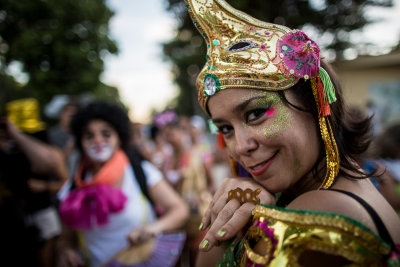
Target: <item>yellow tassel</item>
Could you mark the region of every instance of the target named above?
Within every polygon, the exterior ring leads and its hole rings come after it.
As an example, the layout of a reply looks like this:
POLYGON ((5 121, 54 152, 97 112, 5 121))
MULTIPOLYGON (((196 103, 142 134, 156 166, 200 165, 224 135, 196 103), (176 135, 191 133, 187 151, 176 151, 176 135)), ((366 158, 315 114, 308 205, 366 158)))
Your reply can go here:
POLYGON ((329 121, 324 117, 320 117, 319 121, 321 134, 325 146, 326 154, 326 160, 327 168, 325 177, 322 183, 318 189, 326 189, 330 188, 339 172, 340 162, 338 150, 329 121))
POLYGON ((335 140, 333 134, 330 123, 321 112, 320 101, 319 93, 317 87, 317 82, 315 77, 311 77, 311 85, 315 101, 317 106, 319 117, 319 124, 322 140, 323 140, 326 154, 326 173, 323 181, 319 188, 320 189, 326 189, 330 188, 334 181, 334 180, 338 174, 340 166, 340 160, 337 145, 335 140))

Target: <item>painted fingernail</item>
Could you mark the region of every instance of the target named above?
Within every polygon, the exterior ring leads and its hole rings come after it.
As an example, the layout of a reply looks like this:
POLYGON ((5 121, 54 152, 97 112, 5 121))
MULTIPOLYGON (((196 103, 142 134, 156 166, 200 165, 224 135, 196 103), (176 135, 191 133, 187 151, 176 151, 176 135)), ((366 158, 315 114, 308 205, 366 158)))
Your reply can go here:
POLYGON ((219 230, 217 233, 218 236, 221 237, 225 236, 227 232, 226 230, 219 230))
POLYGON ((209 245, 209 241, 206 239, 205 239, 201 242, 200 247, 202 249, 207 249, 209 245))
POLYGON ((199 229, 200 231, 203 230, 204 224, 202 223, 199 225, 199 229))

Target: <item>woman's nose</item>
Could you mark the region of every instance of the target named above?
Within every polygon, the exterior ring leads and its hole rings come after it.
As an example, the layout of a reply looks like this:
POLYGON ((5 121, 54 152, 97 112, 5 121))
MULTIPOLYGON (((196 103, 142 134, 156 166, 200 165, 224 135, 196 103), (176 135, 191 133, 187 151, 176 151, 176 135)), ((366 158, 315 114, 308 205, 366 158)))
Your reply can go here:
POLYGON ((95 135, 94 138, 94 143, 99 144, 103 142, 104 141, 102 136, 100 135, 95 135))
POLYGON ((257 143, 253 136, 252 132, 247 130, 237 130, 235 131, 236 147, 236 152, 241 155, 248 155, 257 148, 257 143))

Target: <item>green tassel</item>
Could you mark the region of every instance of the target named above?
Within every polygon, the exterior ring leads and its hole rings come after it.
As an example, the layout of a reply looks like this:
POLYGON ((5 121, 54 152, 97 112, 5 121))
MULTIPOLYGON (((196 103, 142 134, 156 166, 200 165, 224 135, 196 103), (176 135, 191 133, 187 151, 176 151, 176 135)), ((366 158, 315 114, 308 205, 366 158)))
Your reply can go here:
POLYGON ((324 86, 324 92, 328 100, 329 104, 330 104, 336 101, 335 90, 335 89, 329 76, 327 72, 321 67, 319 71, 319 75, 322 83, 324 86))

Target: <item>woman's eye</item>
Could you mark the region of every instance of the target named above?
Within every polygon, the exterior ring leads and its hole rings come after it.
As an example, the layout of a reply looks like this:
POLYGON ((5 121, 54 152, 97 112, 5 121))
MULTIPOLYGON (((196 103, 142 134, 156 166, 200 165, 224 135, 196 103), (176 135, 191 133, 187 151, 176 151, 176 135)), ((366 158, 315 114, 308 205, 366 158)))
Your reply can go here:
POLYGON ((263 108, 264 109, 255 109, 248 112, 247 111, 245 115, 246 119, 246 122, 252 122, 262 117, 266 113, 267 109, 263 108))
POLYGON ((94 135, 91 133, 86 133, 86 135, 85 133, 83 137, 85 138, 83 139, 90 140, 94 138, 94 135))
POLYGON ((224 135, 226 135, 230 133, 232 129, 232 127, 230 126, 220 126, 219 128, 218 126, 219 132, 220 132, 224 135))
POLYGON ((108 138, 112 135, 111 134, 109 131, 106 131, 102 132, 103 139, 104 138, 108 138))

